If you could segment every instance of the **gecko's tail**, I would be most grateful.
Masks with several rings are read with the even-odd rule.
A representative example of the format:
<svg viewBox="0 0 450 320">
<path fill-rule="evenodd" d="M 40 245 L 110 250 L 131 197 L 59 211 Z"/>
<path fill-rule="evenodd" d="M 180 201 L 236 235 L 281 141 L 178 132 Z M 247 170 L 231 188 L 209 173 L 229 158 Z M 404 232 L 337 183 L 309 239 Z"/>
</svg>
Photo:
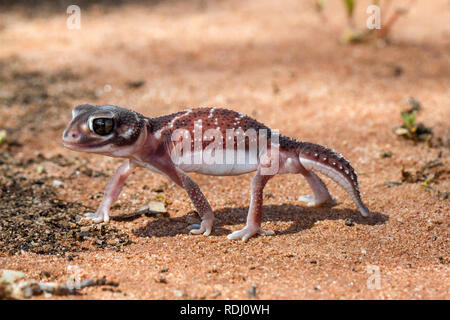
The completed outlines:
<svg viewBox="0 0 450 320">
<path fill-rule="evenodd" d="M 355 203 L 358 207 L 362 215 L 366 217 L 371 213 L 362 201 L 360 194 L 357 177 L 355 171 L 348 161 L 340 154 L 323 146 L 307 142 L 300 142 L 298 149 L 300 162 L 306 170 L 310 170 L 317 171 L 328 176 L 343 188 L 352 198 Z"/>
</svg>

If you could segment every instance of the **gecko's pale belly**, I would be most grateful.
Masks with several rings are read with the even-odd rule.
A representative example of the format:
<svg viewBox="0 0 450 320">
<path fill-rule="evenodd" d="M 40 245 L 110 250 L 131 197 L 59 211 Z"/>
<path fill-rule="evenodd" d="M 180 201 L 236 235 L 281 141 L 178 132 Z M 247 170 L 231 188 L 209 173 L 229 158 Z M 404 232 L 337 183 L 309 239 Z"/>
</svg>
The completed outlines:
<svg viewBox="0 0 450 320">
<path fill-rule="evenodd" d="M 182 170 L 185 172 L 193 172 L 207 175 L 222 176 L 239 175 L 255 171 L 258 167 L 258 157 L 255 155 L 251 156 L 249 152 L 244 152 L 239 155 L 235 153 L 234 157 L 227 156 L 225 152 L 220 156 L 212 157 L 202 152 L 193 152 L 180 157 L 172 157 L 172 161 Z"/>
</svg>

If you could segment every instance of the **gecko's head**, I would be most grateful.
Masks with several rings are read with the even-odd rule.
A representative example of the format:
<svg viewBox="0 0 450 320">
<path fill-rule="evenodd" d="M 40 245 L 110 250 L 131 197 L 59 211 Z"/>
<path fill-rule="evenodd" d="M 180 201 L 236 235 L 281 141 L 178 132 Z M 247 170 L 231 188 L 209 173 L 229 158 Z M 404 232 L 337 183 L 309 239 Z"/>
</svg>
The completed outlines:
<svg viewBox="0 0 450 320">
<path fill-rule="evenodd" d="M 145 140 L 146 130 L 145 130 L 147 122 L 145 117 L 133 111 L 115 106 L 94 106 L 87 104 L 75 106 L 72 112 L 72 119 L 64 132 L 62 137 L 64 146 L 75 151 L 79 151 L 99 153 L 114 156 L 125 156 L 132 151 L 129 150 L 141 141 Z"/>
</svg>

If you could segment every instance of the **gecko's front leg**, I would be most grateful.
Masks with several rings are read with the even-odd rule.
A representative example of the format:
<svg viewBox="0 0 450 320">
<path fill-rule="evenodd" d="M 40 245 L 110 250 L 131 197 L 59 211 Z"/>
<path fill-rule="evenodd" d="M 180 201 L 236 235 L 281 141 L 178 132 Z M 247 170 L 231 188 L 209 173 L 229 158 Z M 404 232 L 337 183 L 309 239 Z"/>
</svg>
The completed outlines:
<svg viewBox="0 0 450 320">
<path fill-rule="evenodd" d="M 194 234 L 198 234 L 202 233 L 207 236 L 211 234 L 214 219 L 214 215 L 211 207 L 208 201 L 201 191 L 198 185 L 187 175 L 181 172 L 177 172 L 180 179 L 181 185 L 187 192 L 196 209 L 202 220 L 200 225 L 196 224 L 189 226 L 190 232 Z"/>
<path fill-rule="evenodd" d="M 198 185 L 185 173 L 180 169 L 168 164 L 169 162 L 164 156 L 159 159 L 153 159 L 156 160 L 152 164 L 174 182 L 186 191 L 198 213 L 202 220 L 200 224 L 194 224 L 188 227 L 191 233 L 196 234 L 202 234 L 207 236 L 211 233 L 214 220 L 214 215 L 211 207 L 208 201 L 201 191 Z"/>
<path fill-rule="evenodd" d="M 99 207 L 95 213 L 86 213 L 86 218 L 91 220 L 95 222 L 109 222 L 109 217 L 110 207 L 118 197 L 128 176 L 131 174 L 136 165 L 127 158 L 117 169 L 115 173 L 109 181 L 105 191 L 104 196 Z"/>
</svg>

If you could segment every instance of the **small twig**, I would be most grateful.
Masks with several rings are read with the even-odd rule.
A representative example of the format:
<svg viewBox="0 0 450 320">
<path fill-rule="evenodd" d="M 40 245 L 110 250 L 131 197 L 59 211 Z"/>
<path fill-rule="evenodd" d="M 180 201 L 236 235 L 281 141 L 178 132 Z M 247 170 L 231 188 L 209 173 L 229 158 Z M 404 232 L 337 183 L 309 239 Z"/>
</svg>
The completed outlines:
<svg viewBox="0 0 450 320">
<path fill-rule="evenodd" d="M 406 7 L 402 8 L 398 8 L 394 10 L 394 11 L 390 17 L 384 25 L 383 28 L 377 31 L 377 38 L 382 38 L 380 39 L 386 38 L 386 37 L 392 28 L 395 23 L 399 18 L 401 16 L 407 14 L 415 0 L 410 0 L 408 5 Z"/>
<path fill-rule="evenodd" d="M 37 283 L 41 291 L 57 295 L 63 295 L 76 294 L 78 290 L 88 287 L 97 286 L 112 286 L 117 287 L 119 283 L 107 281 L 103 278 L 101 279 L 90 279 L 84 280 L 79 283 L 75 285 L 72 283 L 65 283 L 61 284 L 53 283 Z"/>
<path fill-rule="evenodd" d="M 44 293 L 48 293 L 56 295 L 70 295 L 77 294 L 79 290 L 87 287 L 98 286 L 108 286 L 117 287 L 120 285 L 116 282 L 108 281 L 104 278 L 100 279 L 90 279 L 84 280 L 78 283 L 68 282 L 64 283 L 48 282 L 23 281 L 6 285 L 0 293 L 0 298 L 13 299 L 27 299 Z"/>
</svg>

